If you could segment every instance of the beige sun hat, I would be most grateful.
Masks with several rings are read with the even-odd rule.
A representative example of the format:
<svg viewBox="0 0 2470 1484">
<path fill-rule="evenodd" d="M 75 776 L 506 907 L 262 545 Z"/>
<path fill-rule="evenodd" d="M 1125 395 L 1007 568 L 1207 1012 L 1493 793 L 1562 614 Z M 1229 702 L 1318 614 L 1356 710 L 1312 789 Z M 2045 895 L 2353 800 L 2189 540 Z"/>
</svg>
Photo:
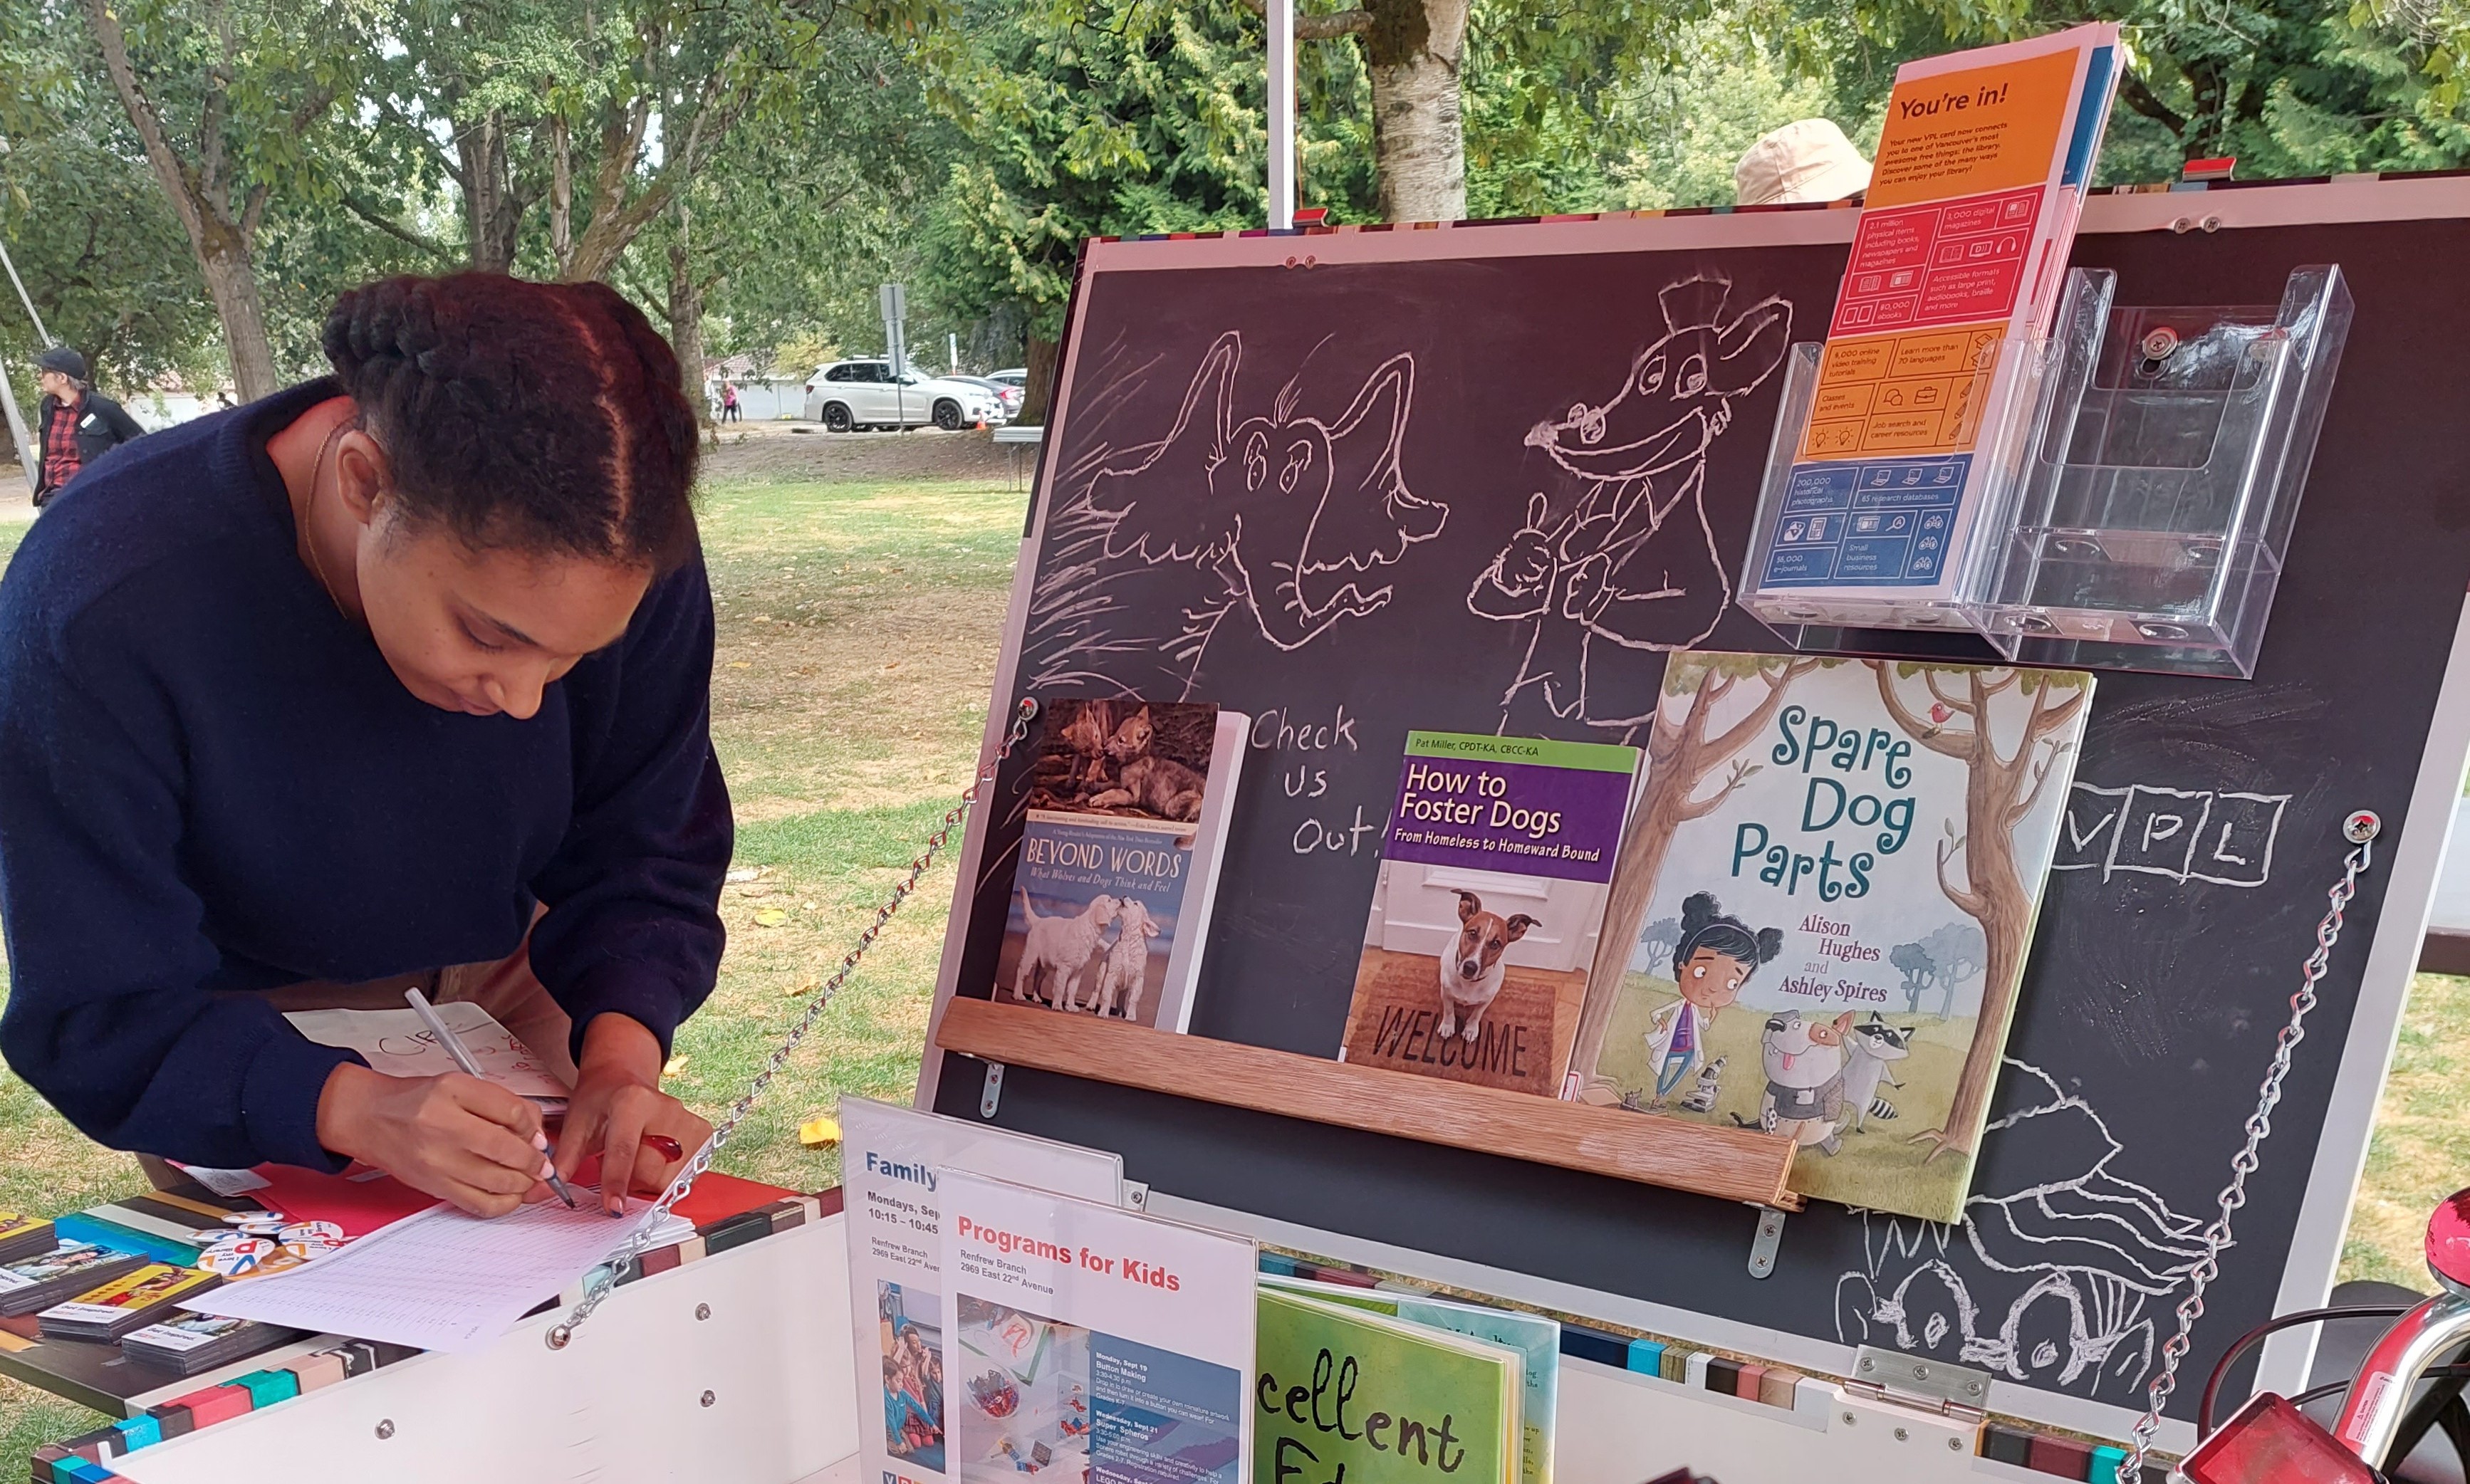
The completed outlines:
<svg viewBox="0 0 2470 1484">
<path fill-rule="evenodd" d="M 1741 206 L 1837 200 L 1866 190 L 1871 178 L 1871 167 L 1835 123 L 1822 117 L 1792 122 L 1759 138 L 1736 166 L 1736 203 Z"/>
</svg>

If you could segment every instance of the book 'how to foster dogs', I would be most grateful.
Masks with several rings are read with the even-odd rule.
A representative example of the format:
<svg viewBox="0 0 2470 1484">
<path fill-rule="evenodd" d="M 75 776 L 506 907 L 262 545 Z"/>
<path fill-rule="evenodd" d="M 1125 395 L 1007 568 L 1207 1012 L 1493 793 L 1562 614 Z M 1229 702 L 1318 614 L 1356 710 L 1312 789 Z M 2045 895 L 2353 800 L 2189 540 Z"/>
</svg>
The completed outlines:
<svg viewBox="0 0 2470 1484">
<path fill-rule="evenodd" d="M 1641 753 L 1630 747 L 1503 736 L 1415 731 L 1408 735 L 1399 791 L 1392 808 L 1340 1055 L 1341 1060 L 1552 1097 L 1563 1086 L 1628 808 L 1639 780 Z"/>
</svg>

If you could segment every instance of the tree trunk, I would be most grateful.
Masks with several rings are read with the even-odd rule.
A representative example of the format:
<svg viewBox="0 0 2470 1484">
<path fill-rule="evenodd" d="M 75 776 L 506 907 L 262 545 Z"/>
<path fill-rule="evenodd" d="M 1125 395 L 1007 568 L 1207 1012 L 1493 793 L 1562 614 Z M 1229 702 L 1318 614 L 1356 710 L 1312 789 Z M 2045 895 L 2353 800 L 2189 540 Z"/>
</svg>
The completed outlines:
<svg viewBox="0 0 2470 1484">
<path fill-rule="evenodd" d="M 1042 426 L 1046 423 L 1052 398 L 1060 353 L 1060 344 L 1032 331 L 1025 337 L 1025 385 L 1022 410 L 1015 421 L 1024 426 Z"/>
<path fill-rule="evenodd" d="M 1466 217 L 1466 198 L 1459 80 L 1470 0 L 1374 0 L 1365 7 L 1373 20 L 1362 38 L 1372 93 L 1379 209 L 1388 221 L 1453 221 Z"/>
<path fill-rule="evenodd" d="M 137 76 L 119 19 L 105 0 L 83 0 L 83 9 L 123 107 L 146 151 L 150 165 L 186 232 L 224 330 L 236 387 L 245 403 L 278 390 L 261 297 L 254 278 L 252 239 L 266 200 L 266 188 L 261 182 L 239 213 L 232 211 L 231 183 L 220 171 L 220 148 L 208 153 L 205 168 L 195 168 L 178 154 L 160 116 Z M 221 73 L 208 68 L 210 97 L 205 116 L 212 120 L 221 108 Z M 332 104 L 331 92 L 302 109 L 296 123 L 303 129 Z"/>
<path fill-rule="evenodd" d="M 668 246 L 669 275 L 666 299 L 673 350 L 679 361 L 685 394 L 709 436 L 718 437 L 704 386 L 703 293 L 692 273 L 690 243 L 690 210 L 682 198 L 675 207 L 676 232 Z"/>
<path fill-rule="evenodd" d="M 572 183 L 571 134 L 567 121 L 561 116 L 553 116 L 550 122 L 552 163 L 552 180 L 550 192 L 550 233 L 552 256 L 560 278 L 564 279 L 573 255 L 571 233 Z"/>
<path fill-rule="evenodd" d="M 503 116 L 495 109 L 458 137 L 471 268 L 506 273 L 514 262 L 523 207 L 510 179 Z"/>
<path fill-rule="evenodd" d="M 200 270 L 223 328 L 231 368 L 239 400 L 246 404 L 281 389 L 266 327 L 264 308 L 249 251 L 235 229 L 213 232 L 198 253 Z"/>
<path fill-rule="evenodd" d="M 1871 661 L 1882 702 L 1899 726 L 1921 746 L 1964 763 L 1968 770 L 1965 832 L 1961 840 L 1939 847 L 1938 877 L 1943 893 L 1981 927 L 1985 939 L 1983 998 L 1948 1114 L 1940 1127 L 1915 1134 L 1912 1141 L 1932 1146 L 1924 1163 L 1949 1151 L 1971 1153 L 2003 1057 L 2004 1036 L 1983 1032 L 2007 1024 L 2031 937 L 2032 899 L 2016 864 L 2012 830 L 2035 803 L 2056 755 L 2043 756 L 2041 744 L 2084 707 L 2086 691 L 2053 707 L 2048 700 L 2056 683 L 2045 676 L 2035 690 L 2016 753 L 2002 759 L 1992 736 L 1991 698 L 2019 683 L 2020 671 L 1993 683 L 1979 669 L 1967 674 L 1968 695 L 1953 698 L 1932 691 L 1968 725 L 1924 727 L 1899 697 L 1891 662 Z M 1956 976 L 1951 965 L 1941 975 L 1944 991 L 1941 1019 L 1950 1018 Z M 1961 851 L 1966 884 L 1961 889 L 1947 879 L 1947 867 Z"/>
<path fill-rule="evenodd" d="M 1618 1002 L 1639 916 L 1643 916 L 1678 825 L 1682 823 L 1682 808 L 1704 773 L 1686 775 L 1684 767 L 1652 772 L 1624 832 L 1594 963 L 1591 968 L 1573 1045 L 1572 1066 L 1584 1072 L 1592 1087 L 1603 1082 L 1594 1073 L 1612 1015 Z"/>
<path fill-rule="evenodd" d="M 1924 1163 L 1950 1149 L 1969 1153 L 1993 1087 L 2004 1048 L 2004 1036 L 1982 1033 L 1986 1028 L 2004 1024 L 2013 1006 L 2029 939 L 2033 905 L 2016 866 L 2008 812 L 2015 802 L 2016 775 L 2030 776 L 2028 767 L 2011 771 L 1998 765 L 1994 750 L 1985 739 L 1980 746 L 1990 755 L 1973 761 L 1967 791 L 1965 870 L 1968 886 L 1979 908 L 1975 915 L 1987 940 L 1983 999 L 1948 1114 L 1941 1127 L 1915 1137 L 1934 1142 Z M 2027 735 L 2022 761 L 2028 765 L 2037 739 Z M 1951 1012 L 1953 983 L 1949 979 L 1943 1011 Z"/>
</svg>

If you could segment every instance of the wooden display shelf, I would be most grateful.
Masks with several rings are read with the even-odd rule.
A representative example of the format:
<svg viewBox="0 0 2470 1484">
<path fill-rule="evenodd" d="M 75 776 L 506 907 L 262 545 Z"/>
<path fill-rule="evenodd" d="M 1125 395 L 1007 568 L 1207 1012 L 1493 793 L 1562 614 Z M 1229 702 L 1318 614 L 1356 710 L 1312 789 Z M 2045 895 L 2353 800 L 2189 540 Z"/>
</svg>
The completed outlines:
<svg viewBox="0 0 2470 1484">
<path fill-rule="evenodd" d="M 935 1038 L 940 1048 L 985 1059 L 1303 1120 L 1459 1148 L 1786 1210 L 1800 1210 L 1803 1199 L 1786 1188 L 1794 1148 L 1789 1139 L 1750 1129 L 1726 1128 L 1363 1066 L 1224 1041 L 1165 1032 L 1097 1017 L 955 996 L 944 1007 Z"/>
</svg>

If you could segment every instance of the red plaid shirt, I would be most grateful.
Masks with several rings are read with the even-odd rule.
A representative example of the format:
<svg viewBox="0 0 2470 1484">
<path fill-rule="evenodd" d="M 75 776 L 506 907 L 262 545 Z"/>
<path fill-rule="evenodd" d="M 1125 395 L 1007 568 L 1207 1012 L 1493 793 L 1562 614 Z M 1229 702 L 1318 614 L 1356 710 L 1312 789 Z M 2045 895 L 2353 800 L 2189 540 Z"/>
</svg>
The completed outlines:
<svg viewBox="0 0 2470 1484">
<path fill-rule="evenodd" d="M 43 437 L 43 465 L 39 481 L 46 490 L 58 488 L 71 480 L 82 470 L 82 457 L 75 436 L 75 429 L 82 406 L 82 396 L 78 403 L 56 405 L 46 425 Z"/>
</svg>

